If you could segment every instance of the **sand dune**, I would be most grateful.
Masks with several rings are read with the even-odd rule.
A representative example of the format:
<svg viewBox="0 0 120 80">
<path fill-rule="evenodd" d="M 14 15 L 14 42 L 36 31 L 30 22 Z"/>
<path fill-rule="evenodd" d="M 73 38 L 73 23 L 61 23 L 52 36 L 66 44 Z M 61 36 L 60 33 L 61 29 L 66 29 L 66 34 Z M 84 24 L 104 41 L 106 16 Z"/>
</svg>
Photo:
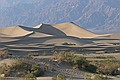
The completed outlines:
<svg viewBox="0 0 120 80">
<path fill-rule="evenodd" d="M 55 24 L 52 25 L 52 26 L 62 31 L 68 36 L 72 36 L 80 38 L 91 38 L 99 36 L 89 31 L 82 28 L 71 22 L 67 22 L 69 23 Z"/>
<path fill-rule="evenodd" d="M 0 50 L 7 50 L 13 55 L 9 57 L 12 58 L 21 58 L 21 57 L 27 60 L 28 59 L 29 61 L 28 54 L 34 55 L 36 53 L 37 53 L 36 55 L 45 55 L 45 57 L 44 56 L 39 56 L 44 59 L 41 60 L 29 57 L 34 61 L 44 64 L 51 63 L 51 60 L 49 60 L 48 62 L 47 58 L 52 55 L 56 52 L 63 51 L 69 52 L 70 51 L 75 51 L 75 52 L 80 54 L 93 53 L 100 53 L 104 54 L 105 53 L 120 52 L 120 39 L 116 39 L 116 38 L 120 38 L 120 34 L 105 34 L 101 35 L 95 34 L 87 30 L 82 28 L 79 26 L 71 22 L 67 22 L 69 23 L 54 24 L 50 25 L 46 24 L 41 24 L 33 28 L 21 26 L 14 26 L 0 29 Z M 73 69 L 68 69 L 68 67 L 69 66 L 63 65 L 63 67 L 58 67 L 54 70 L 59 70 L 56 72 L 59 72 L 63 74 L 70 73 L 67 75 L 73 75 Z M 0 60 L 0 66 L 2 66 L 4 64 L 11 66 L 16 63 L 16 61 L 11 59 L 3 59 L 5 60 Z M 74 71 L 75 75 L 72 77 L 81 77 L 81 70 L 79 73 L 78 69 L 75 73 Z M 51 77 L 39 77 L 38 80 L 51 80 Z M 116 55 L 113 54 L 115 58 L 119 60 L 119 56 L 118 54 Z M 57 65 L 53 63 L 52 63 L 53 67 Z M 50 68 L 52 68 L 51 65 L 52 64 L 50 64 Z M 18 78 L 14 78 L 16 80 L 18 80 Z M 47 61 L 45 61 L 45 58 L 46 58 Z M 89 56 L 93 56 L 95 55 L 91 55 Z M 11 80 L 13 80 L 13 78 L 11 78 Z M 65 66 L 67 67 L 64 69 Z M 47 66 L 45 65 L 44 65 L 45 67 Z M 51 70 L 50 73 L 51 75 Z M 52 72 L 54 73 L 53 70 Z M 66 43 L 68 44 L 65 44 Z M 28 56 L 25 56 L 26 55 Z"/>
<path fill-rule="evenodd" d="M 68 23 L 54 24 L 50 25 L 46 24 L 41 24 L 35 27 L 40 29 L 42 33 L 51 34 L 57 36 L 71 36 L 79 38 L 91 38 L 99 36 L 100 35 L 97 35 L 89 31 L 84 29 L 77 25 L 71 22 L 66 22 Z"/>
<path fill-rule="evenodd" d="M 34 32 L 32 31 L 27 31 L 23 29 L 19 26 L 11 26 L 13 27 L 1 28 L 0 30 L 0 34 L 3 35 L 7 36 L 8 37 L 18 37 L 28 35 Z"/>
<path fill-rule="evenodd" d="M 41 24 L 33 28 L 26 27 L 22 26 L 14 26 L 5 28 L 1 28 L 0 31 L 0 36 L 3 37 L 17 37 L 29 35 L 29 37 L 37 37 L 41 38 L 42 37 L 55 36 L 59 37 L 60 36 L 64 37 L 65 36 L 70 36 L 80 38 L 93 38 L 103 36 L 110 36 L 108 35 L 98 35 L 91 32 L 85 29 L 84 29 L 77 25 L 71 22 L 68 22 L 59 24 L 54 24 L 48 25 L 50 24 Z"/>
<path fill-rule="evenodd" d="M 99 35 L 93 33 L 87 30 L 82 28 L 71 22 L 66 22 L 68 23 L 54 24 L 50 25 L 46 24 L 41 24 L 33 28 L 21 26 L 14 26 L 5 28 L 1 28 L 0 31 L 0 47 L 1 49 L 6 48 L 9 50 L 14 51 L 25 51 L 23 52 L 32 51 L 36 51 L 49 50 L 53 48 L 58 47 L 61 49 L 65 49 L 65 47 L 75 47 L 73 48 L 82 47 L 86 47 L 86 48 L 88 51 L 91 50 L 91 51 L 96 50 L 106 49 L 108 47 L 117 47 L 117 45 L 112 45 L 120 42 L 119 41 L 119 40 L 110 39 L 113 37 L 118 37 L 120 36 L 119 34 L 113 35 L 109 34 Z M 64 45 L 62 44 L 66 42 L 69 44 L 76 44 L 74 45 Z M 95 48 L 93 47 L 97 47 L 98 45 L 98 48 Z M 94 48 L 94 49 L 92 49 L 90 48 Z"/>
<path fill-rule="evenodd" d="M 69 36 L 65 37 L 58 37 L 54 36 L 44 37 L 28 37 L 30 36 L 27 37 L 27 36 L 18 40 L 9 41 L 11 40 L 9 39 L 8 38 L 9 42 L 0 42 L 8 48 L 8 50 L 12 51 L 16 52 L 14 51 L 25 52 L 37 52 L 45 50 L 51 50 L 55 47 L 59 46 L 61 49 L 65 49 L 65 47 L 81 47 L 86 44 L 90 44 L 93 42 L 90 40 L 81 39 L 74 37 L 69 37 L 71 36 L 67 37 Z M 74 45 L 64 45 L 62 44 L 66 42 L 70 44 L 76 44 Z M 5 46 L 1 47 L 4 48 L 4 47 Z"/>
<path fill-rule="evenodd" d="M 73 46 L 77 47 L 78 46 L 82 46 L 89 43 L 91 43 L 93 42 L 89 40 L 85 40 L 84 42 L 84 39 L 74 38 L 76 37 L 72 37 L 68 36 L 70 37 L 56 37 L 45 40 L 44 44 L 51 44 L 49 43 L 54 44 L 57 46 L 59 46 L 66 42 L 70 44 L 76 44 Z M 69 46 L 70 46 L 70 45 L 69 44 Z"/>
</svg>

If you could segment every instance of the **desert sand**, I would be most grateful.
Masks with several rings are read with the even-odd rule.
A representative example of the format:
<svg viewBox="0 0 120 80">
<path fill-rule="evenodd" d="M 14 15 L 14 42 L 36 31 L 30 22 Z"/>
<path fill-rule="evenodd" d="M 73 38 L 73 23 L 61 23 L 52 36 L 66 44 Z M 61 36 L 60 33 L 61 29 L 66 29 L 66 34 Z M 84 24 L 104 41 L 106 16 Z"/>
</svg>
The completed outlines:
<svg viewBox="0 0 120 80">
<path fill-rule="evenodd" d="M 97 56 L 96 53 L 99 54 L 110 53 L 110 54 L 118 59 L 120 55 L 120 34 L 96 34 L 81 27 L 77 25 L 72 22 L 66 22 L 68 23 L 54 24 L 41 24 L 32 28 L 21 26 L 15 26 L 4 28 L 0 28 L 0 50 L 7 50 L 13 54 L 18 56 L 21 55 L 26 55 L 30 53 L 37 53 L 42 54 L 44 51 L 48 56 L 44 58 L 48 58 L 52 53 L 53 55 L 53 51 L 74 51 L 77 53 L 82 53 L 80 54 L 88 53 L 92 53 L 90 56 Z M 5 60 L 2 62 L 8 62 L 7 64 L 11 63 L 13 61 Z M 64 73 L 65 70 L 60 69 L 59 72 Z M 72 76 L 74 76 L 78 77 L 78 75 L 80 72 L 78 72 L 78 74 Z M 71 74 L 74 71 L 69 71 L 71 72 L 69 75 L 73 75 Z M 114 55 L 114 52 L 115 53 L 117 54 Z M 42 80 L 43 78 L 39 79 Z M 91 55 L 93 54 L 94 52 L 94 55 Z M 43 79 L 46 80 L 46 78 Z M 111 54 L 112 52 L 113 54 Z M 104 54 L 106 55 L 108 54 Z M 2 63 L 1 61 L 0 63 Z M 66 70 L 68 71 L 70 70 Z"/>
<path fill-rule="evenodd" d="M 34 32 L 30 31 L 27 31 L 23 29 L 19 26 L 11 26 L 13 27 L 1 28 L 0 30 L 0 34 L 3 35 L 10 37 L 14 37 L 25 36 L 30 34 Z"/>
<path fill-rule="evenodd" d="M 59 50 L 67 50 L 67 51 L 71 50 L 75 50 L 78 52 L 94 52 L 98 51 L 98 54 L 100 51 L 104 51 L 105 52 L 107 50 L 114 51 L 120 48 L 118 44 L 120 43 L 120 35 L 118 34 L 103 34 L 99 35 L 85 29 L 77 25 L 72 22 L 65 22 L 67 23 L 55 24 L 41 24 L 37 26 L 32 28 L 28 27 L 20 26 L 15 26 L 4 28 L 0 28 L 0 48 L 2 49 L 6 48 L 10 51 L 14 53 L 14 52 L 18 51 L 19 54 L 19 50 L 20 51 L 24 53 L 25 52 L 35 52 L 44 51 L 49 51 L 54 49 Z M 76 44 L 74 45 L 63 45 L 63 43 L 72 44 Z M 57 48 L 59 49 L 56 49 Z"/>
</svg>

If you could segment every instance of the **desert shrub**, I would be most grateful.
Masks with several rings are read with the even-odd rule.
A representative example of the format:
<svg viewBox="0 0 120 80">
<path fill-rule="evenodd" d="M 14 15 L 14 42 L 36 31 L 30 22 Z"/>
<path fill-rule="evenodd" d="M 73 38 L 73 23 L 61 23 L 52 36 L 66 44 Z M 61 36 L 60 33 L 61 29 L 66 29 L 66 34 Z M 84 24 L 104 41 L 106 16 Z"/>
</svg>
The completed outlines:
<svg viewBox="0 0 120 80">
<path fill-rule="evenodd" d="M 0 56 L 1 58 L 5 58 L 9 57 L 10 53 L 6 50 L 2 51 L 0 51 Z"/>
<path fill-rule="evenodd" d="M 59 75 L 53 77 L 52 80 L 66 80 L 65 76 L 61 74 L 57 74 Z"/>
<path fill-rule="evenodd" d="M 59 63 L 63 62 L 63 61 L 67 62 L 71 62 L 73 60 L 71 59 L 75 57 L 74 56 L 75 52 L 68 52 L 62 51 L 58 53 L 54 53 L 53 56 L 54 54 L 54 59 Z"/>
<path fill-rule="evenodd" d="M 85 70 L 89 72 L 96 73 L 97 67 L 95 65 L 89 64 L 85 66 Z"/>
<path fill-rule="evenodd" d="M 39 56 L 39 54 L 37 53 L 28 53 L 27 57 L 28 55 L 30 57 L 35 56 Z"/>
<path fill-rule="evenodd" d="M 27 73 L 28 75 L 28 71 L 29 72 L 36 77 L 44 75 L 43 74 L 43 72 L 39 65 L 35 64 L 37 63 L 32 63 L 25 61 L 21 59 L 15 59 L 15 62 L 10 66 L 6 65 L 0 66 L 0 74 L 5 74 L 7 78 L 7 76 L 10 77 L 8 76 L 13 77 L 22 77 L 26 75 Z"/>
<path fill-rule="evenodd" d="M 70 77 L 68 78 L 66 79 L 68 80 L 72 80 L 74 79 Z"/>
<path fill-rule="evenodd" d="M 64 43 L 61 44 L 63 45 L 77 45 L 73 43 L 64 42 Z"/>
<path fill-rule="evenodd" d="M 4 77 L 0 77 L 0 80 L 8 80 Z"/>
<path fill-rule="evenodd" d="M 100 74 L 111 75 L 115 75 L 119 74 L 118 68 L 120 67 L 120 62 L 112 60 L 113 61 L 109 60 L 105 60 L 107 61 L 98 61 L 91 63 L 97 67 L 97 68 L 96 72 Z"/>
<path fill-rule="evenodd" d="M 44 74 L 44 73 L 41 69 L 39 65 L 35 64 L 37 65 L 33 65 L 30 71 L 33 75 L 37 77 L 45 75 Z"/>
<path fill-rule="evenodd" d="M 87 65 L 89 64 L 87 60 L 85 59 L 87 58 L 76 56 L 73 58 L 73 62 L 72 63 L 79 66 L 78 67 L 78 68 L 84 70 Z"/>
<path fill-rule="evenodd" d="M 93 58 L 105 59 L 115 59 L 115 57 L 111 56 L 97 56 Z"/>
<path fill-rule="evenodd" d="M 69 63 L 74 67 L 72 68 L 77 69 L 86 70 L 87 67 L 88 69 L 89 65 L 89 61 L 87 61 L 85 57 L 78 56 L 74 55 L 76 53 L 74 52 L 65 52 L 64 51 L 54 54 L 55 58 L 59 63 L 64 61 L 65 62 Z M 90 67 L 91 67 L 91 66 L 90 65 Z"/>
<path fill-rule="evenodd" d="M 33 75 L 33 74 L 29 72 L 26 74 L 25 75 L 23 79 L 26 80 L 38 80 L 35 78 L 37 77 Z"/>
<path fill-rule="evenodd" d="M 3 74 L 4 74 L 4 77 L 8 76 L 10 71 L 10 66 L 9 66 L 6 64 L 2 64 L 0 67 L 0 75 Z"/>
<path fill-rule="evenodd" d="M 74 69 L 76 67 L 77 68 L 81 70 L 82 70 L 94 73 L 95 72 L 96 72 L 97 67 L 89 63 L 88 59 L 87 61 L 85 57 L 75 56 L 74 57 L 72 60 L 73 66 Z"/>
<path fill-rule="evenodd" d="M 48 54 L 44 51 L 42 54 L 42 56 L 46 56 Z"/>
<path fill-rule="evenodd" d="M 87 74 L 84 75 L 84 80 L 113 80 L 105 76 L 96 74 L 91 75 Z"/>
<path fill-rule="evenodd" d="M 3 65 L 1 68 L 3 72 L 1 73 L 4 74 L 7 76 L 16 77 L 14 76 L 19 77 L 20 77 L 25 74 L 26 74 L 26 73 L 30 68 L 31 65 L 23 62 L 21 60 L 15 59 L 13 64 L 9 65 Z"/>
</svg>

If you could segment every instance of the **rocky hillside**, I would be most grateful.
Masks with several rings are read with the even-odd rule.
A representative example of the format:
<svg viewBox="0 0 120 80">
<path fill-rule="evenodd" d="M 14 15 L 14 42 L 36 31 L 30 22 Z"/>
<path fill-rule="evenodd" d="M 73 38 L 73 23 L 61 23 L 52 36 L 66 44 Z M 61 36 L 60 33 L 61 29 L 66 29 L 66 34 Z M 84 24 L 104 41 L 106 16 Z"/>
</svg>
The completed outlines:
<svg viewBox="0 0 120 80">
<path fill-rule="evenodd" d="M 120 4 L 119 6 L 120 0 L 0 0 L 0 27 L 3 27 L 17 25 L 19 24 L 32 27 L 37 25 L 38 24 L 43 23 L 47 23 L 54 24 L 52 23 L 70 22 L 72 21 L 83 27 L 91 30 L 95 32 L 100 32 L 105 33 L 112 32 L 119 32 L 120 28 Z"/>
</svg>

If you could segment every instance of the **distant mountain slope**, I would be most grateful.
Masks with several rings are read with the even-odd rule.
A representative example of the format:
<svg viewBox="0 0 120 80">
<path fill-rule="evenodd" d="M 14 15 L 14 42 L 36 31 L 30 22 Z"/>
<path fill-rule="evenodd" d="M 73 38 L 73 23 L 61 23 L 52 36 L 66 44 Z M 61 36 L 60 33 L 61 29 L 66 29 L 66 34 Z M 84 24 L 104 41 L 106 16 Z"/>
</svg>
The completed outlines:
<svg viewBox="0 0 120 80">
<path fill-rule="evenodd" d="M 112 32 L 112 33 L 117 32 L 119 32 L 120 28 L 120 4 L 119 6 L 120 0 L 0 0 L 0 27 L 3 27 L 17 25 L 19 24 L 29 26 L 35 26 L 36 24 L 45 23 L 45 24 L 48 23 L 52 24 L 54 23 L 69 22 L 73 21 L 79 25 L 83 27 L 91 30 L 97 32 L 107 33 Z"/>
</svg>

